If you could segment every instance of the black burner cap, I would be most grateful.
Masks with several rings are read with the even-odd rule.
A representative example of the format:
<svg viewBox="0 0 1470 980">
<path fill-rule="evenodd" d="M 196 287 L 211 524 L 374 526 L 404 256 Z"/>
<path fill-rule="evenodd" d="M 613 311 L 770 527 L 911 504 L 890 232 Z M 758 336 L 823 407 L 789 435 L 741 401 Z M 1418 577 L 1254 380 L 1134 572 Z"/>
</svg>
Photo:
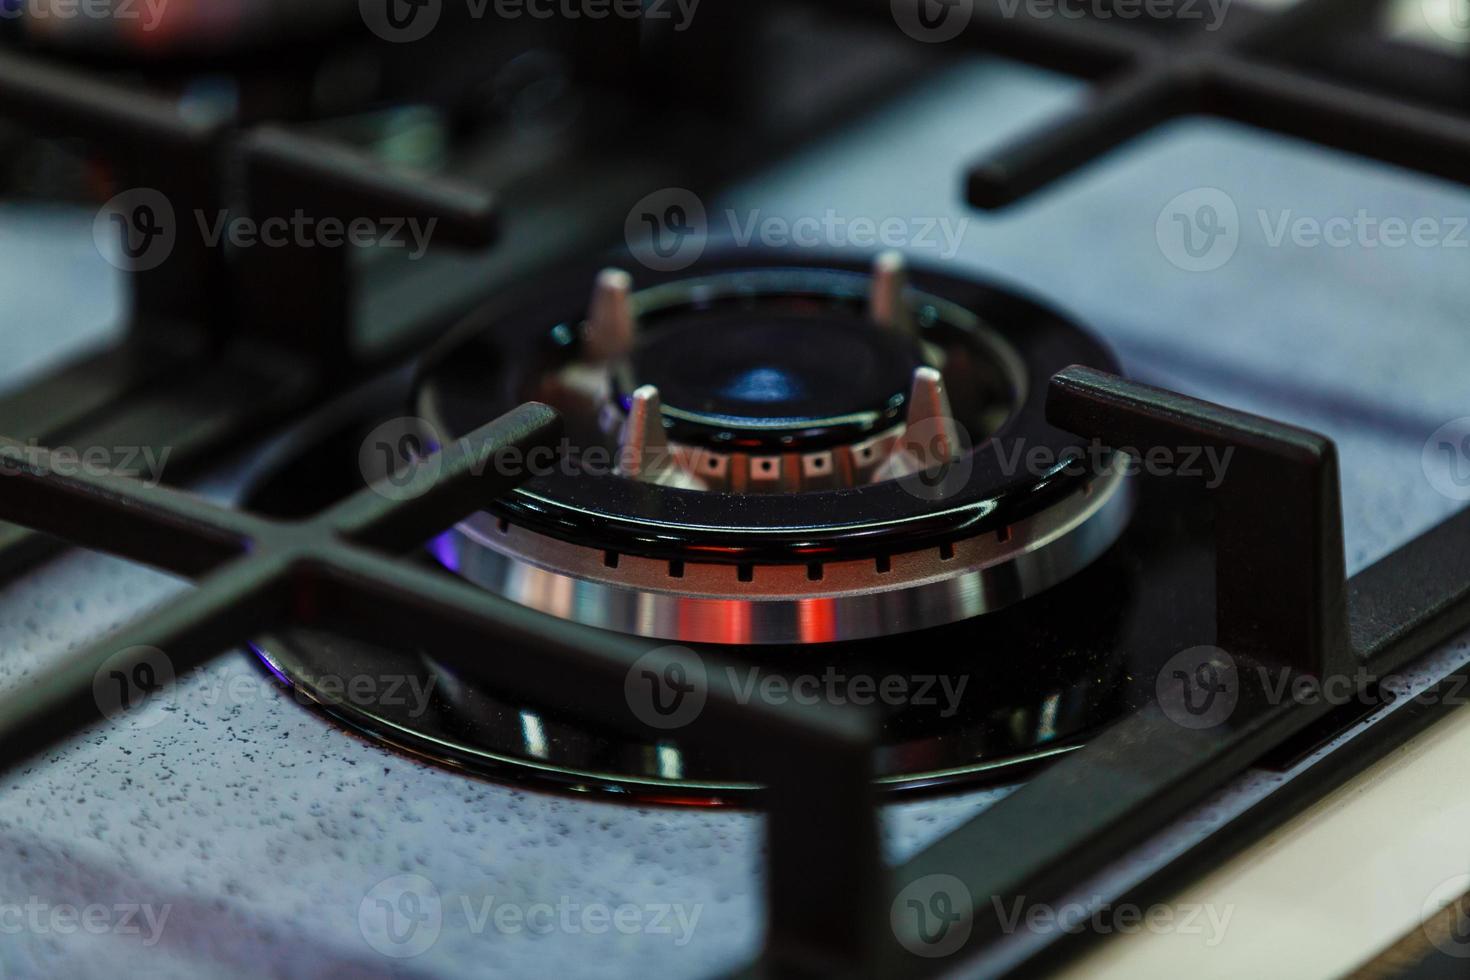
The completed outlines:
<svg viewBox="0 0 1470 980">
<path fill-rule="evenodd" d="M 631 355 L 631 370 L 619 376 L 619 395 L 626 407 L 635 386 L 656 384 L 675 440 L 714 448 L 776 451 L 851 442 L 899 420 L 914 369 L 922 363 L 916 342 L 871 324 L 859 309 L 833 309 L 815 317 L 808 311 L 759 310 L 683 311 L 648 324 L 645 339 Z"/>
</svg>

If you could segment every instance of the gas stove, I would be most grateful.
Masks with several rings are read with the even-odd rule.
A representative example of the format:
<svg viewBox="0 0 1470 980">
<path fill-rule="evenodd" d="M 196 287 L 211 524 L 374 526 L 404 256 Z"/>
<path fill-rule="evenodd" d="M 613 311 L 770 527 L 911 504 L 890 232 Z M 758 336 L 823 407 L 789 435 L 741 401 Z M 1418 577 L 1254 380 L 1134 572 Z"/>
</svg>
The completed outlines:
<svg viewBox="0 0 1470 980">
<path fill-rule="evenodd" d="M 1462 378 L 1470 141 L 1462 91 L 1470 31 L 1452 4 L 1308 0 L 1285 6 L 902 0 L 855 4 L 366 2 L 80 5 L 0 4 L 0 293 L 7 297 L 0 382 L 1 767 L 0 975 L 636 975 L 1122 975 L 1451 971 L 1465 958 L 1470 866 L 1433 827 L 1416 858 L 1392 834 L 1295 858 L 1298 879 L 1246 893 L 1209 883 L 1278 866 L 1267 835 L 1308 837 L 1325 807 L 1377 779 L 1412 801 L 1416 753 L 1457 730 L 1470 656 L 1470 427 Z M 1328 948 L 1282 937 L 1329 914 L 1355 925 Z M 1393 863 L 1396 873 L 1334 891 L 1349 865 Z"/>
</svg>

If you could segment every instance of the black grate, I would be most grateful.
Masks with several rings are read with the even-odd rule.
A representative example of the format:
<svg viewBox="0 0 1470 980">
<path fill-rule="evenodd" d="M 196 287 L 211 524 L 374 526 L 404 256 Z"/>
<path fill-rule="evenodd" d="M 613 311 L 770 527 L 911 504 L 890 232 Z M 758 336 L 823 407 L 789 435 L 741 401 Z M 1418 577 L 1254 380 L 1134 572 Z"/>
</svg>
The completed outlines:
<svg viewBox="0 0 1470 980">
<path fill-rule="evenodd" d="M 48 444 L 170 446 L 179 477 L 189 477 L 237 446 L 239 441 L 414 349 L 446 327 L 458 311 L 441 310 L 378 347 L 369 360 L 355 343 L 348 246 L 255 248 L 242 268 L 231 267 L 225 249 L 211 246 L 192 215 L 210 216 L 244 205 L 259 222 L 306 207 L 322 216 L 403 216 L 437 220 L 435 239 L 454 246 L 483 247 L 495 240 L 495 214 L 492 197 L 479 189 L 428 176 L 397 173 L 359 152 L 270 126 L 236 133 L 223 121 L 192 116 L 177 101 L 8 50 L 0 55 L 0 117 L 46 137 L 83 140 L 91 154 L 109 168 L 114 187 L 155 191 L 173 207 L 175 238 L 164 263 L 127 272 L 133 304 L 125 337 L 119 344 L 84 357 L 0 399 L 7 435 Z M 16 573 L 52 551 L 52 544 L 12 526 L 0 528 L 0 575 Z M 247 192 L 243 202 L 230 198 L 226 174 L 241 170 Z M 157 221 L 157 214 L 135 211 L 120 219 Z"/>
<path fill-rule="evenodd" d="M 11 442 L 0 444 L 0 516 L 70 541 L 198 580 L 196 590 L 102 642 L 69 657 L 36 683 L 0 701 L 0 766 L 11 767 L 101 717 L 92 682 L 104 670 L 133 679 L 155 649 L 181 668 L 196 666 L 254 635 L 279 625 L 323 626 L 367 640 L 425 647 L 445 663 L 534 701 L 565 703 L 615 728 L 636 730 L 639 725 L 623 697 L 624 678 L 648 651 L 647 644 L 556 620 L 490 595 L 456 579 L 383 554 L 412 549 L 515 485 L 521 467 L 496 459 L 559 443 L 562 423 L 552 409 L 530 403 L 444 451 L 441 464 L 417 469 L 413 482 L 370 487 L 305 523 L 279 524 L 209 504 L 185 493 L 114 476 L 61 475 L 52 468 L 49 453 Z M 877 933 L 850 934 L 848 923 L 874 921 L 881 897 L 871 765 L 872 719 L 846 710 L 742 705 L 730 681 L 709 672 L 705 707 L 683 737 L 713 748 L 738 738 L 752 755 L 767 789 L 771 943 L 794 956 L 815 948 L 828 957 L 852 952 L 857 963 L 876 951 Z M 665 648 L 639 666 L 663 672 L 681 665 L 690 677 L 704 675 L 687 652 Z M 151 693 L 141 681 L 132 695 Z"/>
<path fill-rule="evenodd" d="M 968 199 L 980 208 L 999 208 L 1019 200 L 1171 118 L 1192 114 L 1217 116 L 1460 182 L 1470 181 L 1470 120 L 1465 117 L 1464 93 L 1470 71 L 1465 59 L 1377 36 L 1382 0 L 1302 0 L 1278 14 L 1232 2 L 1218 24 L 1177 16 L 1179 11 L 1199 11 L 1200 4 L 1164 4 L 1162 17 L 1117 16 L 1099 20 L 1096 5 L 1059 0 L 1045 17 L 1021 0 L 903 0 L 910 5 L 953 6 L 966 18 L 966 29 L 951 44 L 1000 54 L 1094 81 L 1097 85 L 1080 108 L 976 162 L 967 175 Z M 889 0 L 861 0 L 857 6 L 883 18 L 893 16 Z"/>
</svg>

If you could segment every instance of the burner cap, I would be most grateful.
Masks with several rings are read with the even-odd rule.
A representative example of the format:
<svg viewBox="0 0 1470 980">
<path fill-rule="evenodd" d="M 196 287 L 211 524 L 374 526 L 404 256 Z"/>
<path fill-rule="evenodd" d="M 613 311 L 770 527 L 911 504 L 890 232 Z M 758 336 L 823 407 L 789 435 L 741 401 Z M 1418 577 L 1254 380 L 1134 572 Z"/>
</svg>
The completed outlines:
<svg viewBox="0 0 1470 980">
<path fill-rule="evenodd" d="M 658 319 L 631 353 L 627 368 L 613 373 L 616 395 L 626 410 L 631 404 L 633 390 L 647 384 L 659 388 L 663 415 L 670 439 L 713 449 L 768 453 L 854 442 L 899 420 L 914 370 L 923 363 L 919 344 L 913 338 L 874 326 L 857 307 L 836 305 L 814 309 L 765 309 L 754 315 L 747 309 L 687 310 Z"/>
</svg>

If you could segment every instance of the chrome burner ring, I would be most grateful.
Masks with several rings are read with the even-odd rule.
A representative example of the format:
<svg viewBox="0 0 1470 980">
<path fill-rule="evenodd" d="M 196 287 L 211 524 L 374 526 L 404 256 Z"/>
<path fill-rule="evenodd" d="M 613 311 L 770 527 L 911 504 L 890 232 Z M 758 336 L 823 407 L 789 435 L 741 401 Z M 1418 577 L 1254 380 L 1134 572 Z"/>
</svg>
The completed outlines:
<svg viewBox="0 0 1470 980">
<path fill-rule="evenodd" d="M 1000 609 L 1049 589 L 1093 562 L 1118 538 L 1132 513 L 1131 489 L 1120 460 L 1108 474 L 1059 504 L 1004 530 L 908 553 L 811 565 L 753 564 L 744 569 L 728 564 L 671 561 L 625 555 L 609 568 L 605 552 L 542 535 L 481 512 L 436 540 L 434 551 L 445 565 L 491 592 L 546 613 L 594 627 L 669 641 L 723 644 L 808 644 L 858 640 L 954 623 Z"/>
</svg>

